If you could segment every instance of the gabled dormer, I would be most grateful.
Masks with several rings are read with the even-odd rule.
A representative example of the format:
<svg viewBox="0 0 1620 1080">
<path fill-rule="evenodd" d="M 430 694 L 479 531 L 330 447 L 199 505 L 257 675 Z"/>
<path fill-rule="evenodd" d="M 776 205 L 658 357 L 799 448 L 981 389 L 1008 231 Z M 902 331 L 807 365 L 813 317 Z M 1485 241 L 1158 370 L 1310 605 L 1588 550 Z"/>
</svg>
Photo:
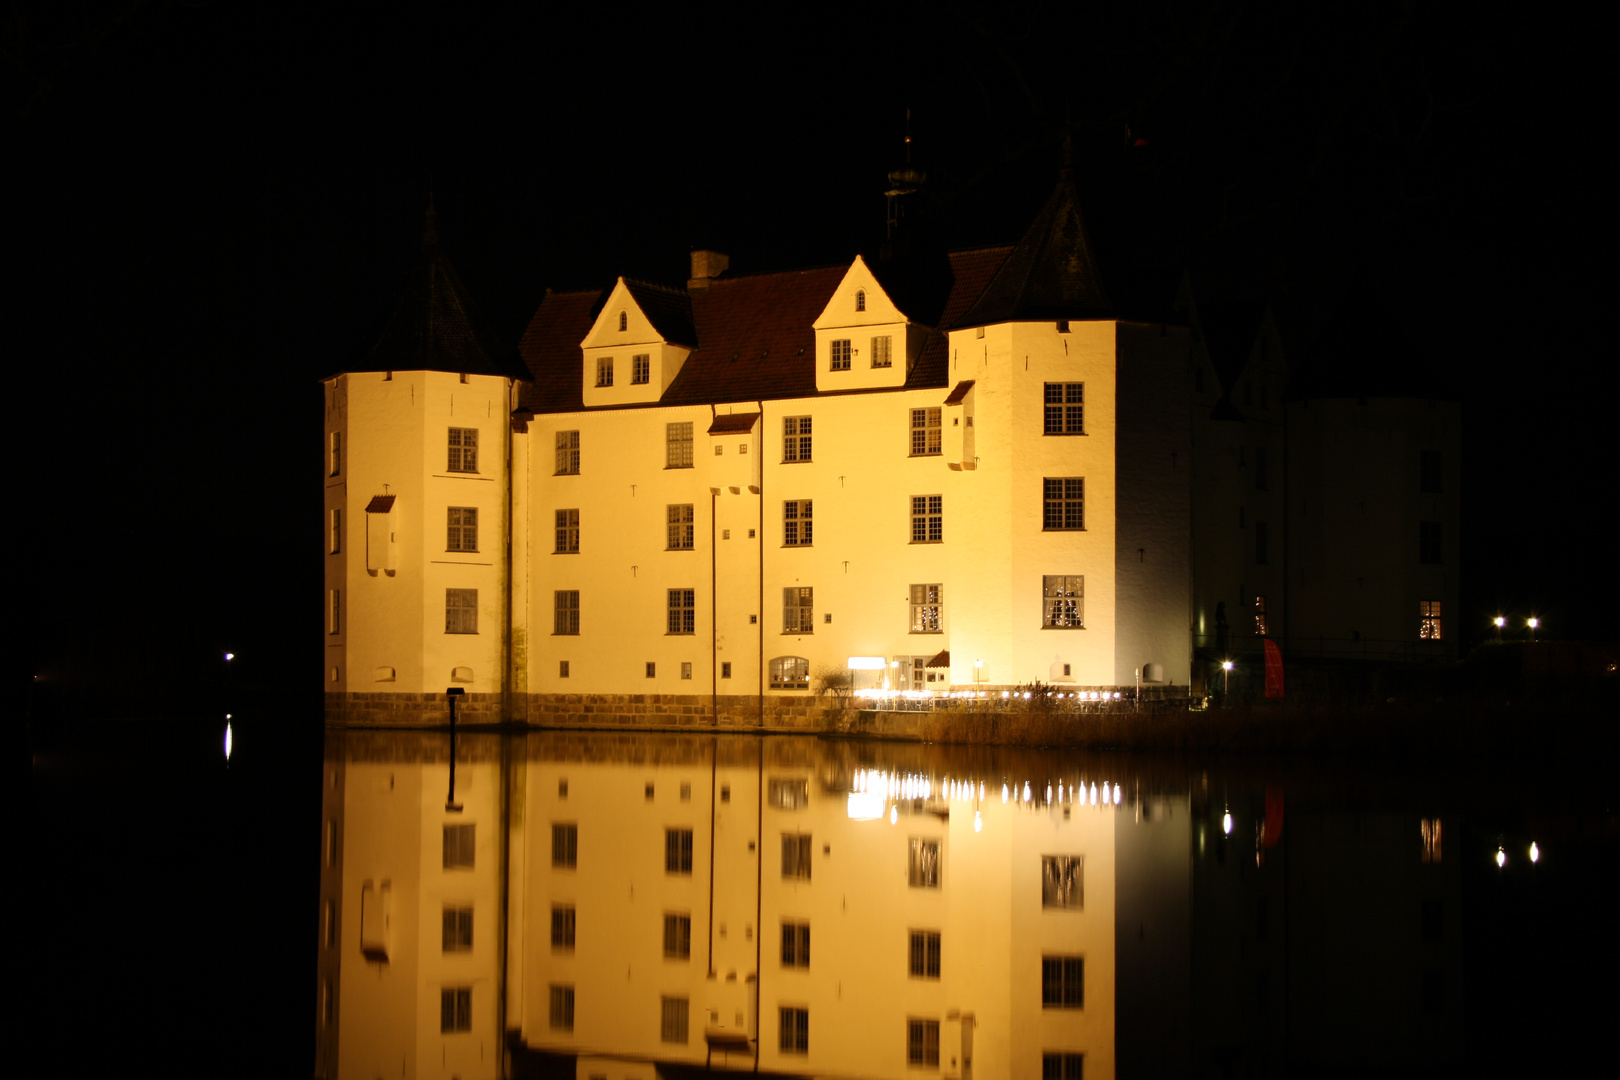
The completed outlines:
<svg viewBox="0 0 1620 1080">
<path fill-rule="evenodd" d="M 620 277 L 581 344 L 583 371 L 582 394 L 585 407 L 596 407 L 653 403 L 659 401 L 696 345 L 689 300 L 685 292 Z"/>
<path fill-rule="evenodd" d="M 912 322 L 887 294 L 862 257 L 857 256 L 815 323 L 817 388 L 821 391 L 902 387 L 930 329 Z"/>
</svg>

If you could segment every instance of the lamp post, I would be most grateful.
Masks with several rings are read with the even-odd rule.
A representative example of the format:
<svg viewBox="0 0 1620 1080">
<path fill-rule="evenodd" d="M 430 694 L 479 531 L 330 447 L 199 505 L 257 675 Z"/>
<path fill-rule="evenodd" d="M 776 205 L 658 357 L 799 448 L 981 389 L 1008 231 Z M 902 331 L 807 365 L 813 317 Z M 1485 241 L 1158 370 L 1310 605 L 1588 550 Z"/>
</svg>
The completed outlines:
<svg viewBox="0 0 1620 1080">
<path fill-rule="evenodd" d="M 1234 663 L 1229 659 L 1223 661 L 1221 665 L 1223 672 L 1223 705 L 1226 704 L 1226 700 L 1229 693 L 1229 683 L 1230 673 L 1234 667 Z"/>
<path fill-rule="evenodd" d="M 1530 633 L 1530 640 L 1534 642 L 1537 630 L 1539 626 L 1539 618 L 1532 616 L 1527 619 L 1527 627 Z"/>
<path fill-rule="evenodd" d="M 1502 641 L 1502 634 L 1506 621 L 1505 617 L 1501 615 L 1497 615 L 1492 621 L 1495 631 L 1495 639 L 1498 644 Z"/>
</svg>

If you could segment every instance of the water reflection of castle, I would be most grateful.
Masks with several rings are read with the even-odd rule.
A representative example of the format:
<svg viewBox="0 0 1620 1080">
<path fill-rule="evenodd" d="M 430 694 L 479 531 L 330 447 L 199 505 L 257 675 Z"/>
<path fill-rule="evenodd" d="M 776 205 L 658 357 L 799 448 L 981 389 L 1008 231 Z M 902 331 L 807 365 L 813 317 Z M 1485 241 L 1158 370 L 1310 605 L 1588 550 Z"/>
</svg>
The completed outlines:
<svg viewBox="0 0 1620 1080">
<path fill-rule="evenodd" d="M 559 1075 L 620 1080 L 688 1066 L 847 1077 L 1077 1078 L 1178 1071 L 1231 1043 L 1255 1061 L 1284 1054 L 1300 1032 L 1332 1035 L 1337 1020 L 1286 1014 L 1285 999 L 1332 992 L 1333 970 L 1300 971 L 1286 955 L 1308 913 L 1285 891 L 1284 846 L 1266 846 L 1260 819 L 1279 825 L 1282 806 L 1237 807 L 1241 829 L 1228 838 L 1208 791 L 1154 794 L 1139 781 L 1028 754 L 966 755 L 923 746 L 830 744 L 815 740 L 542 734 L 462 738 L 450 812 L 448 743 L 443 733 L 333 733 L 325 774 L 320 1030 L 316 1074 L 325 1077 Z M 1428 933 L 1456 880 L 1425 866 L 1432 898 L 1410 919 L 1392 909 L 1340 928 L 1417 1025 L 1397 1049 L 1405 1061 L 1450 1028 L 1442 975 L 1454 950 L 1409 950 L 1400 927 Z M 1378 861 L 1416 862 L 1415 842 L 1375 835 L 1348 879 Z M 1335 908 L 1354 903 L 1373 885 L 1346 880 Z M 1345 1023 L 1365 1022 L 1365 1005 L 1345 1011 Z M 1410 983 L 1419 999 L 1410 1011 L 1399 991 Z"/>
</svg>

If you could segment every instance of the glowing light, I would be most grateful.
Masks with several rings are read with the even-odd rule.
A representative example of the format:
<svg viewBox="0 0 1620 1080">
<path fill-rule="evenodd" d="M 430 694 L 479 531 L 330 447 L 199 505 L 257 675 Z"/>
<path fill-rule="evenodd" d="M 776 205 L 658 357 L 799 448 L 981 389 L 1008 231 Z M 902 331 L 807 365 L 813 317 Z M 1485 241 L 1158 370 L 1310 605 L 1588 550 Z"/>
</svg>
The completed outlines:
<svg viewBox="0 0 1620 1080">
<path fill-rule="evenodd" d="M 1122 801 L 1122 794 L 1120 785 L 1116 783 L 1113 789 L 1113 803 L 1116 805 L 1120 805 Z"/>
<path fill-rule="evenodd" d="M 1050 803 L 1053 797 L 1053 793 L 1051 785 L 1049 783 L 1046 790 L 1046 801 Z"/>
<path fill-rule="evenodd" d="M 898 810 L 897 806 L 890 806 L 889 821 L 891 825 L 897 824 L 898 816 Z"/>
<path fill-rule="evenodd" d="M 1504 627 L 1506 622 L 1505 617 L 1498 615 L 1492 621 L 1493 625 L 1499 629 Z"/>
<path fill-rule="evenodd" d="M 847 815 L 849 819 L 859 821 L 881 819 L 883 815 L 884 801 L 881 796 L 871 793 L 851 792 L 847 799 Z"/>
<path fill-rule="evenodd" d="M 230 759 L 233 747 L 233 734 L 231 725 L 228 721 L 224 737 L 224 754 L 227 761 Z"/>
<path fill-rule="evenodd" d="M 1009 787 L 1004 783 L 1002 789 L 1001 796 L 1001 800 L 1004 805 L 1009 801 Z"/>
<path fill-rule="evenodd" d="M 975 810 L 974 829 L 976 833 L 983 830 L 981 811 Z"/>
<path fill-rule="evenodd" d="M 1234 663 L 1230 660 L 1222 661 L 1221 667 L 1223 671 L 1231 671 L 1234 667 Z"/>
<path fill-rule="evenodd" d="M 861 656 L 849 656 L 846 665 L 850 670 L 880 670 L 887 666 L 885 659 L 881 657 Z"/>
<path fill-rule="evenodd" d="M 1028 802 L 1032 801 L 1032 794 L 1029 782 L 1026 780 L 1023 791 L 1023 801 Z"/>
<path fill-rule="evenodd" d="M 1495 861 L 1498 868 L 1502 868 L 1505 866 L 1506 860 L 1505 850 L 1503 848 L 1499 847 L 1495 857 Z"/>
<path fill-rule="evenodd" d="M 228 662 L 234 659 L 235 654 L 232 652 L 224 652 L 224 660 Z"/>
<path fill-rule="evenodd" d="M 1090 788 L 1089 805 L 1097 805 L 1097 788 L 1094 781 Z"/>
<path fill-rule="evenodd" d="M 1233 828 L 1233 820 L 1229 811 L 1223 812 L 1222 823 L 1222 830 L 1224 835 L 1231 835 Z"/>
<path fill-rule="evenodd" d="M 1539 861 L 1539 849 L 1537 843 L 1531 842 L 1529 849 L 1528 856 L 1531 862 L 1535 863 Z"/>
</svg>

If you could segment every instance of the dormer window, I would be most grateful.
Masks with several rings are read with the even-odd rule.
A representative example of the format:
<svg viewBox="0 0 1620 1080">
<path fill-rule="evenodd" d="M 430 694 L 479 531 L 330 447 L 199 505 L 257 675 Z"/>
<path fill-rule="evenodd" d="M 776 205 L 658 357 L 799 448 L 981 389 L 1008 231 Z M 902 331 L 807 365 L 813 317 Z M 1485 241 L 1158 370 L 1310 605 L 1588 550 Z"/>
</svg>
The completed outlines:
<svg viewBox="0 0 1620 1080">
<path fill-rule="evenodd" d="M 858 312 L 864 312 L 866 309 L 866 295 L 864 290 L 857 290 L 855 297 L 855 310 Z"/>
<path fill-rule="evenodd" d="M 613 373 L 613 357 L 604 357 L 597 360 L 596 387 L 602 388 L 614 386 Z"/>
<path fill-rule="evenodd" d="M 847 371 L 851 369 L 851 358 L 852 354 L 851 343 L 850 339 L 839 339 L 831 341 L 830 358 L 830 371 Z"/>
<path fill-rule="evenodd" d="M 621 311 L 618 316 L 618 329 L 622 332 L 627 330 L 627 312 Z"/>
<path fill-rule="evenodd" d="M 640 385 L 648 384 L 650 380 L 650 354 L 639 354 L 632 357 L 633 366 L 632 379 L 633 384 Z"/>
</svg>

